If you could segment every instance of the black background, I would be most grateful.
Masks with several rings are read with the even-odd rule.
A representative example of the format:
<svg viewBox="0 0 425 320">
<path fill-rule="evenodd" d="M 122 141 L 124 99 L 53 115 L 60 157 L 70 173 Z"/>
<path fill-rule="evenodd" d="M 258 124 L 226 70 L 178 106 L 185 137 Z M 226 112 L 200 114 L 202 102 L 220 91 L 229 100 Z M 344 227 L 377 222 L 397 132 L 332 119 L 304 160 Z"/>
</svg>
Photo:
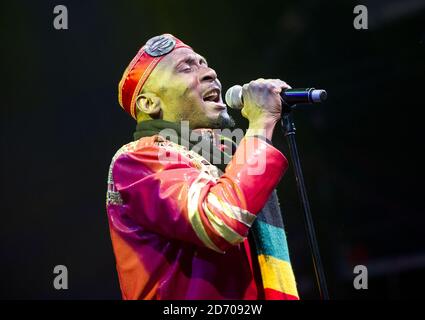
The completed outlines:
<svg viewBox="0 0 425 320">
<path fill-rule="evenodd" d="M 1 3 L 1 144 L 0 299 L 119 299 L 120 293 L 108 228 L 105 206 L 107 172 L 112 156 L 119 147 L 132 139 L 135 121 L 122 111 L 117 102 L 117 86 L 124 69 L 140 47 L 152 36 L 169 32 L 180 38 L 205 57 L 218 74 L 224 89 L 258 78 L 281 78 L 294 87 L 318 87 L 328 90 L 329 100 L 324 104 L 296 112 L 297 139 L 331 298 L 337 299 L 391 299 L 420 297 L 425 275 L 423 168 L 423 123 L 425 59 L 425 7 L 423 1 L 272 1 L 161 1 L 11 1 Z M 278 189 L 284 215 L 293 265 L 302 299 L 318 299 L 318 294 L 293 173 L 290 169 Z M 53 267 L 60 264 L 68 266 L 70 289 L 59 291 L 53 288 Z M 364 263 L 369 269 L 369 290 L 353 289 L 353 266 Z M 366 4 L 369 14 L 369 30 L 355 30 L 353 9 L 356 4 Z M 68 8 L 69 30 L 55 30 L 53 8 L 60 3 Z M 288 149 L 280 131 L 275 130 L 274 143 L 289 157 Z M 248 125 L 235 111 L 230 111 L 241 127 Z"/>
</svg>

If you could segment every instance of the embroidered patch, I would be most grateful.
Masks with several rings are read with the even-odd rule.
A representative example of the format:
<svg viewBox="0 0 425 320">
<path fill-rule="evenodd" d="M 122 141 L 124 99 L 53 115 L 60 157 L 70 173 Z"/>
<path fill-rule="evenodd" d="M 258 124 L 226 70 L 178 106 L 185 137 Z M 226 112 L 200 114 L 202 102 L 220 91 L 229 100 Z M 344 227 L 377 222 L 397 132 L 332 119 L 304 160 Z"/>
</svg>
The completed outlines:
<svg viewBox="0 0 425 320">
<path fill-rule="evenodd" d="M 176 40 L 171 37 L 167 35 L 160 35 L 152 38 L 148 40 L 145 46 L 145 52 L 149 54 L 150 56 L 155 57 L 161 56 L 166 54 L 172 51 L 176 44 Z"/>
</svg>

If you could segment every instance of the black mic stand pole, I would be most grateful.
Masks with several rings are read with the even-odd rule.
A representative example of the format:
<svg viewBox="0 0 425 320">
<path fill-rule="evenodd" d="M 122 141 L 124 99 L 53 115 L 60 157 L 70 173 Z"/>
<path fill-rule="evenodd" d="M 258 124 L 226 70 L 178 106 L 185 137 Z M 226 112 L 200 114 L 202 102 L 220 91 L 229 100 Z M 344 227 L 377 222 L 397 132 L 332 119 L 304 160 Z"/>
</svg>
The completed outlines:
<svg viewBox="0 0 425 320">
<path fill-rule="evenodd" d="M 324 272 L 321 260 L 317 241 L 308 199 L 305 185 L 295 138 L 295 133 L 296 129 L 292 118 L 291 107 L 282 100 L 283 113 L 281 121 L 283 132 L 287 139 L 289 145 L 292 162 L 294 166 L 294 170 L 299 196 L 300 197 L 304 213 L 304 219 L 306 227 L 306 231 L 310 248 L 312 255 L 313 264 L 320 295 L 322 300 L 329 300 L 329 296 Z"/>
</svg>

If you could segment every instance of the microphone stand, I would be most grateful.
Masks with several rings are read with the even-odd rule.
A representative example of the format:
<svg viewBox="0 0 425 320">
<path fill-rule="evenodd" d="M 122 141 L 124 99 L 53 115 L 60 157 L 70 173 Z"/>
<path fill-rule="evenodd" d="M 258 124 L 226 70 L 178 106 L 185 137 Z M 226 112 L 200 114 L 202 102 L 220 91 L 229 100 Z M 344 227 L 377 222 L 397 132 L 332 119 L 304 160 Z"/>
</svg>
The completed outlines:
<svg viewBox="0 0 425 320">
<path fill-rule="evenodd" d="M 287 139 L 289 145 L 291 158 L 293 163 L 298 192 L 302 205 L 304 213 L 304 220 L 309 244 L 312 256 L 313 264 L 320 295 L 322 300 L 329 300 L 329 296 L 324 272 L 321 260 L 317 241 L 309 204 L 300 161 L 295 138 L 295 132 L 296 130 L 291 111 L 293 106 L 290 106 L 282 99 L 283 114 L 281 120 L 282 128 L 284 135 Z"/>
</svg>

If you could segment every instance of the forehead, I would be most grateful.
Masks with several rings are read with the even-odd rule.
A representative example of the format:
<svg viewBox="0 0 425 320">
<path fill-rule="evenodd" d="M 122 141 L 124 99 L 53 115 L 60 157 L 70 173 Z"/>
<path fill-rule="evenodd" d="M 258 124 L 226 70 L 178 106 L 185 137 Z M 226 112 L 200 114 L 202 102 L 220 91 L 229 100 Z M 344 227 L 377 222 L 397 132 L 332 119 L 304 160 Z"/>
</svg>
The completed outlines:
<svg viewBox="0 0 425 320">
<path fill-rule="evenodd" d="M 195 52 L 191 49 L 187 48 L 179 48 L 175 50 L 174 50 L 168 54 L 163 58 L 159 64 L 163 66 L 170 66 L 172 67 L 176 65 L 183 60 L 188 59 L 186 58 L 202 59 L 206 60 L 204 57 Z"/>
</svg>

